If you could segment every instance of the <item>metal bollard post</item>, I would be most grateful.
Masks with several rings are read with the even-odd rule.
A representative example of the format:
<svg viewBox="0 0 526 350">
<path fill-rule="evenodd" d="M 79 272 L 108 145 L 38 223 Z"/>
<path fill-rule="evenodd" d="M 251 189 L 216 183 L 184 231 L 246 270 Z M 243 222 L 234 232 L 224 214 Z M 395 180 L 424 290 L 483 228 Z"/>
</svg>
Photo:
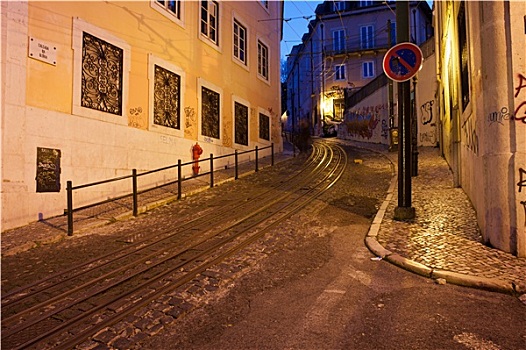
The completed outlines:
<svg viewBox="0 0 526 350">
<path fill-rule="evenodd" d="M 133 199 L 133 216 L 137 216 L 138 214 L 138 209 L 137 190 L 137 171 L 136 169 L 132 169 L 132 179 Z"/>
<path fill-rule="evenodd" d="M 258 146 L 255 146 L 255 172 L 258 172 Z"/>
<path fill-rule="evenodd" d="M 179 201 L 182 197 L 182 174 L 181 163 L 181 159 L 179 159 L 178 162 L 178 193 L 177 198 Z"/>
<path fill-rule="evenodd" d="M 239 179 L 238 178 L 238 152 L 239 151 L 235 150 L 235 180 Z"/>
<path fill-rule="evenodd" d="M 213 159 L 213 155 L 211 152 L 210 157 L 210 186 L 211 188 L 214 187 L 214 180 Z"/>
<path fill-rule="evenodd" d="M 72 181 L 67 181 L 67 187 L 66 185 L 67 195 L 67 219 L 68 227 L 67 232 L 68 236 L 72 236 L 73 234 L 73 208 L 72 187 Z"/>
</svg>

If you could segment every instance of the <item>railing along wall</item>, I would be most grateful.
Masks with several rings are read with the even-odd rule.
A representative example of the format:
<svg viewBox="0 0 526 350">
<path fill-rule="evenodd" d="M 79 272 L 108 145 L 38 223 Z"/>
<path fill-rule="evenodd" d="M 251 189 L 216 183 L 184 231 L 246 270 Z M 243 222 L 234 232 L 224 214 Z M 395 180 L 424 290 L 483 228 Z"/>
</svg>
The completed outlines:
<svg viewBox="0 0 526 350">
<path fill-rule="evenodd" d="M 67 201 L 67 209 L 64 210 L 64 215 L 67 215 L 67 231 L 69 236 L 73 235 L 74 226 L 73 213 L 81 210 L 86 209 L 132 196 L 132 210 L 133 216 L 138 216 L 138 195 L 159 187 L 177 183 L 177 199 L 182 199 L 182 182 L 204 176 L 209 176 L 210 180 L 210 187 L 214 187 L 214 161 L 231 157 L 234 157 L 235 179 L 239 179 L 239 156 L 245 154 L 254 153 L 255 171 L 259 172 L 259 152 L 267 149 L 271 149 L 271 166 L 274 166 L 274 143 L 269 146 L 259 148 L 257 146 L 252 150 L 238 152 L 237 150 L 233 153 L 216 157 L 211 153 L 209 158 L 194 160 L 184 163 L 179 159 L 176 164 L 144 172 L 138 173 L 136 169 L 132 169 L 132 174 L 75 186 L 74 187 L 72 181 L 67 181 L 66 189 Z M 123 195 L 81 206 L 75 208 L 73 201 L 73 191 L 79 190 L 109 183 L 131 179 L 131 192 Z M 139 177 L 167 170 L 177 168 L 177 178 L 171 181 L 167 181 L 161 185 L 138 191 L 137 181 Z M 192 175 L 191 177 L 182 177 L 183 167 L 193 165 L 197 162 L 209 162 L 210 171 Z"/>
</svg>

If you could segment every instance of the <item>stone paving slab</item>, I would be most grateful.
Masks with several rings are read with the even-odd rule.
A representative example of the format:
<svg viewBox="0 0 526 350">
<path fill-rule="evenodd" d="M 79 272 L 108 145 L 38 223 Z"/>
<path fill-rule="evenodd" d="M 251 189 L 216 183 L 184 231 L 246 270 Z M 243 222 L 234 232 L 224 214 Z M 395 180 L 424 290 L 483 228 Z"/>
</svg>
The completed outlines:
<svg viewBox="0 0 526 350">
<path fill-rule="evenodd" d="M 396 265 L 419 274 L 437 279 L 443 279 L 450 283 L 512 294 L 526 294 L 526 258 L 519 258 L 511 254 L 484 245 L 476 217 L 476 213 L 464 191 L 453 186 L 453 176 L 445 159 L 440 156 L 439 148 L 419 147 L 419 174 L 412 178 L 412 204 L 416 212 L 416 217 L 410 221 L 394 221 L 394 210 L 398 204 L 397 177 L 396 171 L 387 197 L 384 203 L 385 211 L 380 210 L 374 222 L 380 225 L 373 224 L 366 239 L 366 245 L 378 256 Z M 385 154 L 396 166 L 397 162 L 397 153 L 389 153 L 376 145 L 376 150 Z M 354 144 L 368 149 L 369 145 Z"/>
</svg>

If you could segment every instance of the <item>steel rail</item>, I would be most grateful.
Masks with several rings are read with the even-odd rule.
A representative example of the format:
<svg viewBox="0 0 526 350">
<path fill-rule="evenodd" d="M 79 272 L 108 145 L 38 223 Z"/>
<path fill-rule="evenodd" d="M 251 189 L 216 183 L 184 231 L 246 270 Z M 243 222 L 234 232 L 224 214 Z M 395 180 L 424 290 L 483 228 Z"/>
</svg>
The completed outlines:
<svg viewBox="0 0 526 350">
<path fill-rule="evenodd" d="M 88 261 L 83 262 L 82 264 L 73 266 L 65 270 L 58 272 L 27 285 L 15 289 L 3 294 L 2 299 L 2 307 L 8 307 L 27 298 L 32 296 L 36 293 L 47 289 L 55 285 L 38 288 L 32 288 L 49 280 L 55 279 L 73 271 L 75 273 L 72 278 L 77 277 L 87 272 L 78 270 L 84 267 L 95 263 L 99 263 L 108 257 L 112 257 L 113 259 L 97 266 L 102 266 L 115 260 L 116 255 L 119 259 L 121 253 L 132 250 L 131 254 L 142 248 L 135 248 L 141 246 L 146 242 L 173 231 L 173 229 L 168 229 L 159 233 L 154 237 L 146 237 L 127 246 L 119 250 L 100 256 L 95 257 Z M 260 198 L 272 191 L 286 186 L 286 183 L 301 175 L 305 171 L 315 162 L 320 154 L 312 152 L 300 172 L 297 172 L 286 180 L 281 182 L 274 188 L 272 188 L 265 192 L 259 194 Z M 235 210 L 245 205 L 244 203 L 234 206 L 215 213 L 214 217 L 205 219 L 211 221 L 217 217 L 221 217 L 228 212 L 235 212 Z M 201 218 L 196 218 L 185 222 L 183 226 L 193 227 L 197 221 L 204 220 Z M 17 299 L 8 300 L 11 296 L 25 292 Z M 183 231 L 187 227 L 178 227 L 178 231 Z M 165 237 L 153 243 L 161 242 L 168 237 Z M 3 321 L 7 320 L 9 318 L 4 318 Z M 31 293 L 26 292 L 30 289 Z"/>
<path fill-rule="evenodd" d="M 18 330 L 17 331 L 21 330 L 17 327 L 14 328 Z M 261 209 L 263 210 L 267 209 L 265 208 Z M 81 286 L 84 287 L 85 287 L 85 285 Z M 247 218 L 243 219 L 243 220 L 247 220 L 245 219 Z M 106 275 L 105 277 L 107 277 Z"/>
<path fill-rule="evenodd" d="M 140 309 L 158 297 L 174 290 L 182 285 L 189 282 L 193 279 L 200 273 L 222 261 L 254 242 L 282 222 L 288 219 L 292 214 L 297 213 L 322 194 L 327 191 L 340 179 L 344 172 L 347 164 L 347 157 L 345 151 L 338 146 L 343 153 L 345 161 L 339 170 L 337 166 L 342 164 L 341 158 L 336 166 L 325 179 L 335 175 L 332 181 L 324 186 L 317 194 L 312 196 L 298 206 L 264 228 L 259 230 L 247 239 L 211 260 L 198 266 L 186 274 L 176 282 L 172 281 L 168 284 L 165 284 L 164 288 L 157 290 L 147 298 L 143 298 L 139 301 L 135 303 L 125 311 L 120 311 L 118 315 L 112 318 L 108 318 L 97 325 L 96 330 L 90 329 L 77 334 L 74 338 L 58 345 L 57 349 L 70 349 L 86 339 L 95 332 L 105 327 L 109 326 L 118 322 L 128 315 Z M 315 188 L 310 188 L 309 193 L 315 190 Z M 307 195 L 304 193 L 298 200 Z"/>
</svg>

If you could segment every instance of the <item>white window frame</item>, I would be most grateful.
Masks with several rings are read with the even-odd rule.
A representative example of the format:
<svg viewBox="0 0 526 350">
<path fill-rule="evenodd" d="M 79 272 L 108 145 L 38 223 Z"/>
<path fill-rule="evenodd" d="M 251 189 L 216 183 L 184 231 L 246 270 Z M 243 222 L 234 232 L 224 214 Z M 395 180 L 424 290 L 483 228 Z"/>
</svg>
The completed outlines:
<svg viewBox="0 0 526 350">
<path fill-rule="evenodd" d="M 199 6 L 199 14 L 198 12 L 199 25 L 198 30 L 200 39 L 214 47 L 219 48 L 221 43 L 219 39 L 220 37 L 220 25 L 221 27 L 220 18 L 221 10 L 219 1 L 210 0 L 206 0 L 208 5 L 213 4 L 216 10 L 214 14 L 213 14 L 216 20 L 215 33 L 215 39 L 210 38 L 210 23 L 211 13 L 209 8 L 207 8 L 207 23 L 206 21 L 207 29 L 207 34 L 203 33 L 201 28 L 202 22 L 202 2 L 201 0 L 198 2 Z"/>
<path fill-rule="evenodd" d="M 334 80 L 337 81 L 341 81 L 346 80 L 346 68 L 345 64 L 338 64 L 340 65 L 335 65 L 335 73 Z"/>
<path fill-rule="evenodd" d="M 338 29 L 333 31 L 332 30 L 333 50 L 336 52 L 340 52 L 345 51 L 346 45 L 346 36 L 345 29 Z"/>
<path fill-rule="evenodd" d="M 249 60 L 248 59 L 249 37 L 248 27 L 246 26 L 244 22 L 237 17 L 233 17 L 232 33 L 232 37 L 233 41 L 232 48 L 232 54 L 234 61 L 242 66 L 247 69 Z M 243 28 L 245 32 L 245 41 L 244 45 L 245 59 L 244 61 L 237 57 L 235 53 L 236 41 L 236 37 L 235 28 L 237 22 L 237 25 Z"/>
<path fill-rule="evenodd" d="M 164 5 L 160 3 L 156 0 L 150 0 L 150 7 L 175 23 L 184 28 L 185 27 L 184 18 L 184 7 L 185 1 L 181 0 L 174 0 L 177 4 L 179 12 L 175 13 L 168 9 L 167 4 L 166 5 L 167 0 L 166 0 Z"/>
<path fill-rule="evenodd" d="M 257 43 L 257 74 L 258 78 L 266 82 L 266 83 L 270 83 L 270 52 L 269 45 L 264 41 L 260 38 L 258 38 Z M 266 69 L 266 76 L 262 74 L 260 68 L 262 65 L 260 51 L 260 45 L 266 49 L 266 64 L 264 65 Z"/>
<path fill-rule="evenodd" d="M 259 107 L 258 106 L 257 113 L 257 118 L 258 138 L 259 142 L 264 144 L 269 145 L 272 143 L 272 119 L 270 113 L 266 109 Z M 268 117 L 269 119 L 269 140 L 263 139 L 259 137 L 259 126 L 260 128 L 259 119 L 259 115 L 262 114 Z"/>
<path fill-rule="evenodd" d="M 247 150 L 252 148 L 253 143 L 250 138 L 251 130 L 251 117 L 252 111 L 250 103 L 246 100 L 238 96 L 234 95 L 232 97 L 232 143 L 239 149 Z M 235 110 L 235 104 L 236 102 L 243 105 L 247 107 L 248 111 L 248 126 L 247 135 L 248 145 L 245 145 L 236 143 L 235 134 L 235 117 L 236 119 Z"/>
<path fill-rule="evenodd" d="M 375 44 L 375 29 L 374 25 L 362 25 L 364 26 L 360 26 L 360 45 L 361 49 L 369 49 L 374 48 Z"/>
<path fill-rule="evenodd" d="M 198 102 L 198 141 L 210 144 L 222 145 L 222 140 L 224 136 L 223 123 L 223 110 L 224 106 L 223 95 L 223 91 L 220 87 L 213 84 L 209 82 L 202 78 L 198 78 L 198 92 L 197 96 Z M 220 105 L 219 112 L 219 131 L 220 135 L 219 139 L 206 136 L 202 135 L 201 131 L 202 123 L 202 87 L 212 90 L 219 94 L 219 101 Z"/>
<path fill-rule="evenodd" d="M 362 78 L 367 79 L 376 77 L 375 76 L 374 61 L 365 61 L 363 62 L 362 63 Z"/>
<path fill-rule="evenodd" d="M 77 17 L 73 18 L 73 31 L 72 46 L 74 58 L 73 71 L 73 91 L 72 114 L 99 120 L 115 124 L 128 125 L 128 117 L 127 113 L 128 107 L 129 79 L 131 63 L 131 46 L 123 40 L 111 34 L 105 30 L 91 24 Z M 121 110 L 123 115 L 117 115 L 81 106 L 82 82 L 82 62 L 83 40 L 83 32 L 86 32 L 96 37 L 120 48 L 123 50 L 123 65 Z"/>
<path fill-rule="evenodd" d="M 185 82 L 186 77 L 183 69 L 177 66 L 172 63 L 155 56 L 149 53 L 148 58 L 149 100 L 149 130 L 156 132 L 166 134 L 178 137 L 184 137 L 185 114 L 184 115 Z M 179 120 L 179 129 L 175 129 L 156 124 L 154 122 L 154 99 L 155 67 L 157 65 L 180 76 L 179 113 L 180 111 Z"/>
</svg>

